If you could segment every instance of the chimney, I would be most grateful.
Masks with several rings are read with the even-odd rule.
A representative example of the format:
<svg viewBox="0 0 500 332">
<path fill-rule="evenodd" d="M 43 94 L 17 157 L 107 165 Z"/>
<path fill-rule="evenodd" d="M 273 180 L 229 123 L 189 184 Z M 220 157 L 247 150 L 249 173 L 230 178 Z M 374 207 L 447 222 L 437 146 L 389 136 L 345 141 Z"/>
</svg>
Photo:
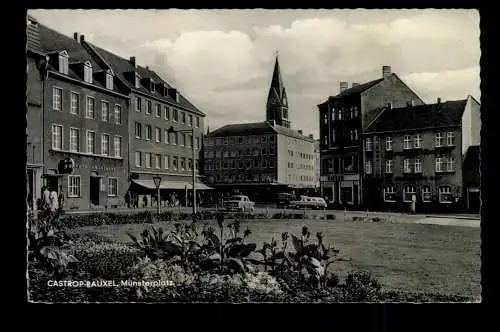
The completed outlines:
<svg viewBox="0 0 500 332">
<path fill-rule="evenodd" d="M 352 84 L 352 88 L 353 87 L 360 85 L 360 83 L 353 82 Z"/>
<path fill-rule="evenodd" d="M 389 102 L 387 107 L 389 108 L 387 109 L 392 109 L 393 107 L 393 106 L 392 102 Z"/>
<path fill-rule="evenodd" d="M 80 43 L 83 44 L 85 40 L 85 38 L 83 34 L 81 35 L 80 36 Z"/>
<path fill-rule="evenodd" d="M 312 133 L 307 136 L 311 139 L 313 139 L 314 138 Z"/>
<path fill-rule="evenodd" d="M 437 99 L 437 103 L 440 104 L 441 103 L 441 99 L 439 96 Z"/>
<path fill-rule="evenodd" d="M 385 78 L 389 77 L 391 74 L 391 67 L 389 66 L 382 66 L 382 77 Z"/>
<path fill-rule="evenodd" d="M 298 130 L 298 133 L 301 135 L 303 135 L 303 131 L 302 130 Z"/>
<path fill-rule="evenodd" d="M 74 36 L 74 40 L 77 41 L 78 41 L 78 34 L 76 31 L 73 36 Z"/>
<path fill-rule="evenodd" d="M 346 90 L 348 89 L 348 82 L 340 82 L 340 91 L 339 89 L 340 93 L 341 93 Z"/>
<path fill-rule="evenodd" d="M 136 58 L 137 57 L 134 56 L 130 57 L 129 61 L 134 67 L 135 69 L 136 65 Z"/>
<path fill-rule="evenodd" d="M 149 66 L 146 66 L 145 69 L 149 71 Z"/>
</svg>

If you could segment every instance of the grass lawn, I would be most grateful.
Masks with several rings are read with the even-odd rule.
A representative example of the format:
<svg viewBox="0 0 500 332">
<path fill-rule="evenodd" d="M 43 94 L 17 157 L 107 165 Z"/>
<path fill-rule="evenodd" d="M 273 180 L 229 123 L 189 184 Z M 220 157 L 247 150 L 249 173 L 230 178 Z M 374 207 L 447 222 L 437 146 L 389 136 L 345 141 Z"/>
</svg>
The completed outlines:
<svg viewBox="0 0 500 332">
<path fill-rule="evenodd" d="M 386 290 L 396 290 L 412 292 L 435 292 L 480 298 L 480 261 L 480 228 L 403 223 L 372 222 L 332 220 L 251 220 L 241 222 L 242 232 L 247 226 L 253 231 L 248 240 L 257 243 L 259 249 L 263 242 L 269 242 L 274 235 L 280 242 L 280 234 L 285 231 L 299 235 L 303 225 L 308 226 L 313 236 L 319 231 L 323 233 L 325 244 L 330 243 L 340 250 L 340 255 L 351 260 L 346 262 L 338 262 L 331 265 L 329 270 L 343 277 L 350 271 L 356 270 L 369 272 L 379 279 Z M 95 232 L 121 242 L 130 242 L 127 231 L 137 235 L 151 224 L 129 224 L 125 225 L 107 225 L 91 227 L 83 227 L 72 231 L 81 233 Z M 171 228 L 171 223 L 158 223 L 157 227 Z"/>
</svg>

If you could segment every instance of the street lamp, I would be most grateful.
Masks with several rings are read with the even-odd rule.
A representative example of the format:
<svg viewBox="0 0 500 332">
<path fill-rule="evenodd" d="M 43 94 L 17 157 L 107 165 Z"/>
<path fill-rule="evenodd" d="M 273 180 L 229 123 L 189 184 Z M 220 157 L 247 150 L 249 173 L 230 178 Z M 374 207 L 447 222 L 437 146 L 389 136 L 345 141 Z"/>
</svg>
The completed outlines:
<svg viewBox="0 0 500 332">
<path fill-rule="evenodd" d="M 191 141 L 192 155 L 192 166 L 191 164 L 192 172 L 192 176 L 193 198 L 193 218 L 195 218 L 196 212 L 196 191 L 195 187 L 196 183 L 195 166 L 195 157 L 196 159 L 195 150 L 195 131 L 193 126 L 192 129 L 184 130 L 175 130 L 172 125 L 168 130 L 168 134 L 175 133 L 184 133 L 188 132 L 191 133 L 191 137 L 192 143 Z"/>
<path fill-rule="evenodd" d="M 154 176 L 153 179 L 155 185 L 157 190 L 157 219 L 159 222 L 160 214 L 160 188 L 161 180 L 162 180 L 160 176 Z"/>
</svg>

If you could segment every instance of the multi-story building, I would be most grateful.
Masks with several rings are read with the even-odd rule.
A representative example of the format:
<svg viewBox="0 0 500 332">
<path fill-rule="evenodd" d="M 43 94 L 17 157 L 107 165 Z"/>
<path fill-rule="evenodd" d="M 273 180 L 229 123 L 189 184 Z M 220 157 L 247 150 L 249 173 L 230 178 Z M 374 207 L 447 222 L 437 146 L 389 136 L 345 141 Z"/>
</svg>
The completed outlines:
<svg viewBox="0 0 500 332">
<path fill-rule="evenodd" d="M 27 165 L 26 173 L 27 179 L 27 199 L 29 207 L 36 212 L 37 208 L 37 201 L 41 196 L 42 179 L 43 169 L 43 161 L 42 157 L 43 145 L 42 133 L 43 129 L 43 83 L 47 62 L 46 56 L 43 52 L 40 43 L 38 29 L 38 23 L 33 17 L 28 17 L 27 28 L 27 63 L 28 67 L 27 76 L 27 113 L 27 125 L 26 129 L 27 141 L 26 151 Z"/>
<path fill-rule="evenodd" d="M 464 190 L 462 168 L 462 163 L 469 150 L 479 146 L 480 104 L 470 96 L 464 100 L 442 102 L 438 99 L 438 103 L 429 105 L 409 106 L 401 108 L 385 109 L 364 133 L 364 173 L 365 199 L 370 209 L 397 210 L 407 210 L 410 203 L 415 199 L 417 211 L 455 211 L 462 210 L 464 206 Z"/>
<path fill-rule="evenodd" d="M 320 126 L 321 172 L 321 195 L 336 206 L 359 206 L 363 205 L 362 188 L 363 161 L 362 138 L 363 129 L 368 127 L 377 117 L 381 111 L 387 108 L 424 104 L 420 97 L 405 84 L 396 74 L 392 73 L 390 66 L 383 66 L 381 78 L 362 84 L 355 83 L 349 88 L 347 82 L 340 82 L 340 91 L 338 95 L 329 97 L 324 103 L 318 105 Z"/>
<path fill-rule="evenodd" d="M 129 99 L 127 93 L 117 81 L 113 70 L 96 61 L 91 53 L 75 38 L 68 37 L 37 23 L 40 48 L 48 57 L 46 76 L 42 88 L 43 128 L 40 136 L 43 140 L 42 160 L 45 168 L 44 181 L 51 189 L 65 194 L 65 209 L 87 208 L 120 205 L 126 190 L 126 181 L 128 170 L 128 124 L 127 107 Z M 36 93 L 38 84 L 30 84 L 28 90 Z"/>
<path fill-rule="evenodd" d="M 320 175 L 321 177 L 320 168 L 321 163 L 320 160 L 320 154 L 321 156 L 320 149 L 320 141 L 318 138 L 314 143 L 314 147 L 315 151 L 314 155 L 315 165 L 314 163 L 315 175 L 315 180 L 314 186 L 316 191 L 319 192 L 320 188 Z"/>
<path fill-rule="evenodd" d="M 196 189 L 208 189 L 201 181 L 200 160 L 205 114 L 192 104 L 175 88 L 169 84 L 156 73 L 147 66 L 143 68 L 137 64 L 135 56 L 127 59 L 121 57 L 85 41 L 83 34 L 80 38 L 88 51 L 93 53 L 100 62 L 111 68 L 130 96 L 130 106 L 128 114 L 129 164 L 131 191 L 139 194 L 139 204 L 150 206 L 152 201 L 151 196 L 156 196 L 156 187 L 153 180 L 154 175 L 162 178 L 160 188 L 164 189 L 162 200 L 168 199 L 167 190 L 174 190 L 183 191 L 192 187 L 192 172 L 195 168 Z M 175 132 L 169 131 L 172 127 Z"/>
<path fill-rule="evenodd" d="M 230 191 L 236 189 L 249 195 L 256 201 L 264 201 L 270 199 L 271 195 L 279 191 L 291 189 L 301 190 L 306 189 L 314 189 L 315 170 L 314 165 L 314 140 L 296 131 L 266 121 L 264 122 L 226 125 L 208 134 L 205 139 L 204 151 L 205 163 L 205 172 L 208 183 L 223 191 Z"/>
<path fill-rule="evenodd" d="M 299 130 L 294 130 L 290 128 L 286 91 L 281 75 L 277 57 L 275 64 L 267 101 L 265 122 L 249 123 L 227 125 L 207 134 L 204 146 L 205 170 L 208 183 L 213 185 L 221 191 L 231 191 L 235 189 L 248 194 L 256 201 L 265 201 L 271 199 L 272 195 L 278 191 L 291 190 L 302 192 L 306 190 L 314 190 L 315 184 L 315 147 L 312 135 L 306 136 Z"/>
</svg>

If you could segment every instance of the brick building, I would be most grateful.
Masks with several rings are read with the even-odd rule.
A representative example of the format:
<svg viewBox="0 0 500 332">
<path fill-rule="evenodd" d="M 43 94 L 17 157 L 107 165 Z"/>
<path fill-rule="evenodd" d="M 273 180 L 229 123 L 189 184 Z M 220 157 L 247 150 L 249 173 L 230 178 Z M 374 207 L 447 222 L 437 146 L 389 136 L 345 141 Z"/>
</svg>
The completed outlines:
<svg viewBox="0 0 500 332">
<path fill-rule="evenodd" d="M 42 89 L 42 110 L 43 128 L 40 136 L 43 140 L 42 158 L 44 166 L 44 183 L 57 192 L 62 191 L 65 197 L 65 209 L 84 209 L 116 205 L 120 205 L 126 190 L 125 182 L 128 172 L 128 131 L 127 104 L 129 99 L 126 92 L 116 79 L 112 70 L 98 62 L 94 58 L 77 39 L 68 37 L 37 23 L 40 47 L 48 57 L 46 77 Z M 62 172 L 61 167 L 65 161 L 73 171 L 69 174 Z M 29 84 L 29 90 L 36 91 L 35 85 Z"/>
<path fill-rule="evenodd" d="M 40 44 L 38 28 L 38 23 L 33 17 L 28 17 L 27 28 L 27 63 L 28 67 L 27 74 L 27 111 L 27 125 L 26 129 L 27 141 L 26 151 L 27 165 L 26 173 L 27 181 L 27 199 L 29 207 L 36 211 L 37 209 L 37 201 L 41 196 L 43 165 L 42 153 L 43 149 L 42 129 L 43 127 L 43 111 L 42 107 L 43 93 L 43 82 L 46 69 L 47 60 Z"/>
<path fill-rule="evenodd" d="M 340 82 L 340 90 L 338 95 L 329 97 L 324 103 L 318 105 L 320 126 L 321 174 L 321 195 L 337 207 L 348 206 L 354 208 L 363 204 L 362 190 L 363 162 L 363 156 L 362 133 L 379 114 L 384 109 L 388 107 L 401 107 L 409 104 L 416 105 L 424 104 L 420 97 L 405 84 L 396 74 L 392 73 L 390 66 L 383 66 L 381 78 L 363 84 L 353 83 L 350 89 L 347 82 Z"/>
<path fill-rule="evenodd" d="M 462 165 L 466 156 L 474 158 L 473 150 L 479 145 L 480 104 L 470 96 L 464 100 L 442 102 L 438 99 L 436 104 L 385 109 L 364 133 L 364 179 L 366 203 L 369 209 L 384 210 L 400 210 L 407 211 L 414 195 L 416 198 L 416 212 L 450 212 L 463 210 L 466 202 Z M 479 187 L 472 186 L 473 192 Z"/>
<path fill-rule="evenodd" d="M 185 190 L 192 188 L 192 168 L 195 167 L 196 189 L 210 189 L 201 182 L 200 162 L 205 114 L 196 107 L 174 87 L 168 83 L 155 72 L 148 67 L 143 67 L 138 65 L 134 56 L 126 59 L 89 43 L 84 42 L 88 49 L 104 63 L 109 65 L 126 88 L 130 95 L 131 100 L 128 120 L 129 126 L 129 154 L 130 186 L 132 191 L 139 194 L 139 205 L 151 205 L 156 193 L 153 176 L 161 176 L 162 200 L 169 199 L 172 192 L 177 192 L 185 197 Z M 177 131 L 169 133 L 170 126 Z M 193 148 L 196 156 L 193 161 Z"/>
</svg>

